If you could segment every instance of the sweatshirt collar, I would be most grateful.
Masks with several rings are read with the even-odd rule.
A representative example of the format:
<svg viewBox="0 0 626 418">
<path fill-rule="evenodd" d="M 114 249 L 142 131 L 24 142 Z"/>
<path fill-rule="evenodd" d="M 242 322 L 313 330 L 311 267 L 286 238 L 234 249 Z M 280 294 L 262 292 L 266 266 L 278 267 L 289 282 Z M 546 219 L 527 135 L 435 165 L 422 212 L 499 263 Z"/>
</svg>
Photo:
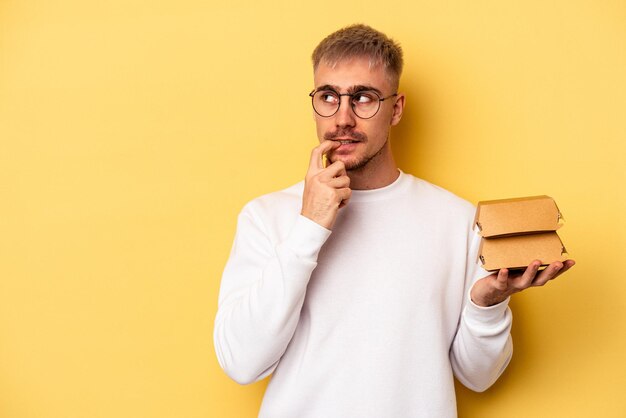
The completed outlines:
<svg viewBox="0 0 626 418">
<path fill-rule="evenodd" d="M 401 170 L 399 170 L 399 176 L 395 181 L 388 185 L 380 188 L 368 190 L 352 190 L 350 201 L 350 203 L 355 202 L 363 202 L 381 200 L 389 199 L 401 193 L 408 185 L 410 181 L 409 177 Z"/>
</svg>

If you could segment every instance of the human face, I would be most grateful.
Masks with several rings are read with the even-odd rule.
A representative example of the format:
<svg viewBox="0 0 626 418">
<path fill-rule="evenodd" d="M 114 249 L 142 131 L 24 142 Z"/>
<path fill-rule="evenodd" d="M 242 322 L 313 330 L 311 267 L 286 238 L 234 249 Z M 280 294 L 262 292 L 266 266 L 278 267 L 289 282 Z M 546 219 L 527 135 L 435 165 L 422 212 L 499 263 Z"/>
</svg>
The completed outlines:
<svg viewBox="0 0 626 418">
<path fill-rule="evenodd" d="M 381 102 L 379 111 L 371 119 L 362 119 L 356 116 L 349 103 L 349 97 L 342 96 L 340 108 L 333 116 L 325 117 L 314 114 L 319 142 L 326 140 L 343 141 L 350 141 L 329 152 L 328 157 L 330 162 L 343 161 L 347 170 L 358 170 L 373 164 L 379 166 L 395 166 L 388 141 L 390 127 L 397 124 L 401 117 L 404 100 L 402 94 Z M 360 90 L 374 90 L 382 97 L 387 97 L 395 93 L 389 79 L 382 66 L 378 65 L 370 69 L 369 58 L 355 58 L 343 61 L 332 67 L 323 62 L 319 64 L 314 74 L 314 82 L 316 90 L 325 86 L 331 88 L 340 93 L 353 93 Z"/>
</svg>

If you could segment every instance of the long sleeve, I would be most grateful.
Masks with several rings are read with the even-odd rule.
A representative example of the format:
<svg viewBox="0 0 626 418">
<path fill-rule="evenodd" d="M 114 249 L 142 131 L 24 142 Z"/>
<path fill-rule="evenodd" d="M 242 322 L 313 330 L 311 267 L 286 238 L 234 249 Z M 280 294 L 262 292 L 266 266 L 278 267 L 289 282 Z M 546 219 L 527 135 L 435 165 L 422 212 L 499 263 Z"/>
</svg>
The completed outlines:
<svg viewBox="0 0 626 418">
<path fill-rule="evenodd" d="M 239 216 L 237 231 L 231 254 L 223 274 L 214 331 L 214 342 L 219 364 L 232 379 L 242 384 L 254 383 L 272 373 L 290 341 L 297 326 L 309 279 L 316 266 L 319 251 L 330 234 L 329 230 L 300 215 L 294 221 L 289 232 L 283 238 L 275 231 L 271 231 L 249 203 Z"/>
<path fill-rule="evenodd" d="M 486 308 L 480 307 L 468 301 L 463 312 L 459 329 L 451 350 L 451 362 L 455 375 L 466 387 L 479 392 L 486 390 L 497 380 L 508 364 L 512 355 L 512 340 L 510 334 L 512 317 L 507 300 L 497 305 Z"/>
<path fill-rule="evenodd" d="M 467 295 L 475 280 L 487 274 L 477 263 L 478 240 L 471 232 L 474 208 L 467 202 L 436 186 L 402 173 L 393 184 L 376 190 L 354 190 L 349 204 L 339 212 L 332 233 L 300 215 L 303 184 L 255 200 L 240 216 L 235 243 L 224 273 L 215 328 L 215 346 L 220 364 L 233 379 L 245 384 L 272 374 L 259 415 L 270 418 L 402 417 L 457 417 L 452 369 L 462 382 L 475 390 L 485 389 L 499 374 L 510 356 L 509 334 L 510 318 L 506 304 L 486 309 L 471 305 Z"/>
<path fill-rule="evenodd" d="M 506 368 L 511 358 L 513 346 L 510 332 L 512 324 L 512 315 L 508 303 L 510 298 L 496 305 L 489 307 L 481 307 L 473 303 L 469 296 L 470 288 L 477 280 L 490 274 L 476 264 L 476 254 L 480 239 L 477 235 L 472 238 L 471 252 L 468 258 L 469 272 L 470 279 L 466 287 L 464 304 L 457 332 L 450 353 L 450 359 L 455 376 L 467 387 L 478 392 L 484 391 L 494 383 Z"/>
</svg>

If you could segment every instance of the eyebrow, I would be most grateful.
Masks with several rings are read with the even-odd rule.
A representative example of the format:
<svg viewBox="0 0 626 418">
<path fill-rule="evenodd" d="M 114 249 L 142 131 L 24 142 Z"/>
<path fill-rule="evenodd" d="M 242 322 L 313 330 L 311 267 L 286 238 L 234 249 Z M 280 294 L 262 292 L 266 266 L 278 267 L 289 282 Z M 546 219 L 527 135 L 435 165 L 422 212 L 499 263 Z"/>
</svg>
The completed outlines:
<svg viewBox="0 0 626 418">
<path fill-rule="evenodd" d="M 348 88 L 348 93 L 352 94 L 353 93 L 360 91 L 368 90 L 373 91 L 382 96 L 382 92 L 378 89 L 372 86 L 368 85 L 356 85 Z"/>
<path fill-rule="evenodd" d="M 351 86 L 347 89 L 347 94 L 352 94 L 356 92 L 368 90 L 373 91 L 382 96 L 382 92 L 378 89 L 370 85 L 355 85 Z M 315 89 L 315 91 L 328 90 L 332 90 L 338 92 L 342 89 L 337 86 L 326 84 L 320 86 Z"/>
</svg>

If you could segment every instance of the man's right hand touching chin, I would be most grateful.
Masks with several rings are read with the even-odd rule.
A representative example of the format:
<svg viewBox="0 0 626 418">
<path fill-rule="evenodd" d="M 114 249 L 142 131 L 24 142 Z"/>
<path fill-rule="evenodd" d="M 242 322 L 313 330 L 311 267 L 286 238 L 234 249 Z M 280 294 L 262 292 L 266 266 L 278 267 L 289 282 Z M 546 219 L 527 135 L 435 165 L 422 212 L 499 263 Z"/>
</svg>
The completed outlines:
<svg viewBox="0 0 626 418">
<path fill-rule="evenodd" d="M 326 140 L 312 150 L 310 162 L 305 180 L 302 209 L 301 214 L 327 229 L 331 230 L 334 224 L 339 209 L 347 204 L 351 196 L 350 181 L 343 162 L 337 161 L 324 168 L 323 156 L 341 144 L 335 141 Z"/>
</svg>

